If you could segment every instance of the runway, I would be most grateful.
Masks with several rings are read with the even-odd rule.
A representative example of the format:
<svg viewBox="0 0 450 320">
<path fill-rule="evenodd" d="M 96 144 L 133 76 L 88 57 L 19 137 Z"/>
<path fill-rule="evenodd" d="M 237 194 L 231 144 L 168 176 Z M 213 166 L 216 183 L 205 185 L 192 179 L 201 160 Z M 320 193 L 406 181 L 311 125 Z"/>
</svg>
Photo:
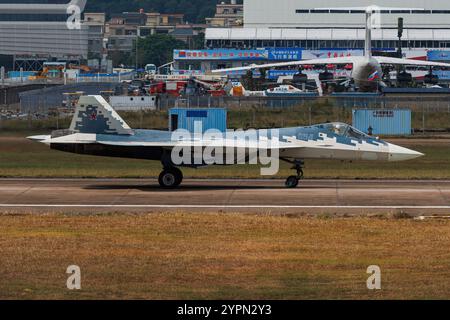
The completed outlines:
<svg viewBox="0 0 450 320">
<path fill-rule="evenodd" d="M 285 189 L 283 180 L 185 180 L 181 188 L 174 190 L 160 190 L 156 180 L 88 179 L 0 179 L 0 213 L 46 213 L 59 212 L 82 213 L 108 213 L 115 212 L 138 213 L 165 212 L 225 212 L 310 214 L 327 213 L 349 215 L 391 213 L 400 212 L 415 215 L 433 214 L 450 215 L 450 181 L 418 181 L 304 180 L 298 189 Z"/>
</svg>

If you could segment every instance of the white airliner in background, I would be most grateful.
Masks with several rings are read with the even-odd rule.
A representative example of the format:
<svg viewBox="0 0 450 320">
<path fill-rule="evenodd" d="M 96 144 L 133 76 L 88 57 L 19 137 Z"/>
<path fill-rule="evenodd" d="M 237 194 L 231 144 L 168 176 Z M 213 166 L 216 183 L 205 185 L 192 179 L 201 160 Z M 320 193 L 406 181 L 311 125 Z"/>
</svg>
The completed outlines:
<svg viewBox="0 0 450 320">
<path fill-rule="evenodd" d="M 353 68 L 351 78 L 354 82 L 357 88 L 364 90 L 376 89 L 380 86 L 386 86 L 383 82 L 383 74 L 382 65 L 406 65 L 450 68 L 450 64 L 409 59 L 404 59 L 380 56 L 372 56 L 372 44 L 373 14 L 379 13 L 382 10 L 403 10 L 400 8 L 389 8 L 374 6 L 360 8 L 326 8 L 326 10 L 343 11 L 357 10 L 366 12 L 366 29 L 364 56 L 355 56 L 331 58 L 321 58 L 309 60 L 259 65 L 254 64 L 244 67 L 213 70 L 214 73 L 237 71 L 259 69 L 309 65 L 343 65 L 352 64 Z M 425 10 L 423 9 L 413 9 L 416 10 Z M 325 9 L 321 8 L 316 10 Z"/>
</svg>

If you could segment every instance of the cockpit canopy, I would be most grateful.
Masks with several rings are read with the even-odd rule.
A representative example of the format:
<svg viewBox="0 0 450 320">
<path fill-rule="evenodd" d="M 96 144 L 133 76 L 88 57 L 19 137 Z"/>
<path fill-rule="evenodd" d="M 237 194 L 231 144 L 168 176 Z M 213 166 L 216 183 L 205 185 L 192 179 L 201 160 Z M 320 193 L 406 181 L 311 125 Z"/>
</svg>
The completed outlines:
<svg viewBox="0 0 450 320">
<path fill-rule="evenodd" d="M 319 128 L 324 131 L 327 132 L 337 135 L 345 137 L 359 140 L 373 138 L 368 135 L 349 125 L 344 123 L 334 122 L 335 123 L 330 123 L 318 125 Z"/>
</svg>

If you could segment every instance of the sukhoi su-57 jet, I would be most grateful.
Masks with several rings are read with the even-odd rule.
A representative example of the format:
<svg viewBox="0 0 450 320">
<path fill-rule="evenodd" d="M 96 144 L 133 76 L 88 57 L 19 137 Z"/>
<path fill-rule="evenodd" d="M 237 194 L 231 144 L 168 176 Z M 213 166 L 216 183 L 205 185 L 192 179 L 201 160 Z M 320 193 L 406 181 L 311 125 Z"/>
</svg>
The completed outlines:
<svg viewBox="0 0 450 320">
<path fill-rule="evenodd" d="M 291 163 L 297 174 L 286 179 L 286 187 L 295 188 L 303 177 L 303 164 L 304 160 L 326 159 L 358 161 L 358 160 L 385 161 L 398 161 L 409 160 L 422 156 L 422 153 L 404 148 L 365 134 L 349 125 L 342 123 L 330 123 L 320 124 L 304 127 L 298 127 L 262 130 L 255 130 L 256 134 L 254 140 L 248 140 L 247 131 L 242 131 L 234 136 L 233 141 L 227 138 L 226 133 L 210 138 L 203 138 L 195 136 L 184 138 L 174 138 L 173 133 L 168 131 L 131 129 L 125 122 L 113 109 L 102 96 L 82 96 L 77 104 L 74 116 L 69 129 L 55 131 L 50 135 L 29 137 L 29 139 L 39 141 L 48 145 L 53 149 L 61 151 L 85 155 L 142 159 L 161 161 L 163 169 L 159 177 L 159 182 L 162 188 L 175 188 L 181 184 L 183 177 L 180 167 L 199 167 L 207 165 L 206 163 L 186 164 L 175 164 L 171 156 L 173 149 L 180 145 L 186 148 L 206 148 L 211 146 L 229 148 L 253 148 L 257 151 L 276 152 L 278 159 Z M 243 153 L 248 156 L 249 152 Z"/>
</svg>

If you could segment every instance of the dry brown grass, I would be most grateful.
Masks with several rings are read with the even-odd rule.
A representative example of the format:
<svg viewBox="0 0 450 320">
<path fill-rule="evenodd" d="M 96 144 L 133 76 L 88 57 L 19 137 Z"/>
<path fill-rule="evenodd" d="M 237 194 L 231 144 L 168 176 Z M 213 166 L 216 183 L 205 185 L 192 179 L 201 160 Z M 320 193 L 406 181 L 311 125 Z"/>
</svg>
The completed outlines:
<svg viewBox="0 0 450 320">
<path fill-rule="evenodd" d="M 144 215 L 116 215 L 82 216 L 48 215 L 0 216 L 0 298 L 38 299 L 124 298 L 163 299 L 175 298 L 186 299 L 345 299 L 381 298 L 406 299 L 450 298 L 450 221 L 424 221 L 372 218 L 339 219 L 301 218 L 231 214 L 160 214 Z M 82 290 L 75 292 L 66 289 L 66 267 L 73 263 L 82 268 Z M 366 289 L 366 267 L 375 264 L 382 268 L 382 290 L 375 292 Z"/>
</svg>

